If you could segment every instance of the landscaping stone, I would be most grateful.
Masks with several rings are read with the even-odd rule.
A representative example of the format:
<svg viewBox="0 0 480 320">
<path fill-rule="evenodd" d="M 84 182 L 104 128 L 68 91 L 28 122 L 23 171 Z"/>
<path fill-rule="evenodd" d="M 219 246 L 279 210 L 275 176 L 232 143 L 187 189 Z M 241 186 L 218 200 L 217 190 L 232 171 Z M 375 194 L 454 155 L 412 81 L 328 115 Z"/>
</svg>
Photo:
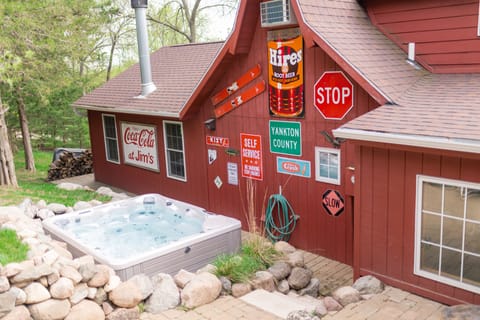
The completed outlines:
<svg viewBox="0 0 480 320">
<path fill-rule="evenodd" d="M 338 301 L 333 298 L 329 296 L 328 296 L 323 299 L 323 303 L 325 306 L 328 312 L 339 311 L 343 309 L 343 307 Z"/>
<path fill-rule="evenodd" d="M 337 301 L 344 307 L 349 304 L 357 302 L 361 300 L 360 294 L 357 290 L 350 286 L 345 286 L 337 289 L 332 293 L 332 297 Z"/>
<path fill-rule="evenodd" d="M 72 266 L 68 265 L 64 266 L 60 269 L 60 275 L 63 277 L 70 279 L 75 285 L 81 282 L 83 278 L 81 274 L 79 273 L 77 269 Z"/>
<path fill-rule="evenodd" d="M 83 201 L 79 201 L 74 204 L 73 209 L 75 211 L 84 210 L 92 208 L 92 206 L 89 202 Z"/>
<path fill-rule="evenodd" d="M 294 247 L 287 242 L 283 241 L 279 241 L 274 244 L 274 249 L 279 252 L 283 254 L 287 255 L 296 251 L 295 247 Z"/>
<path fill-rule="evenodd" d="M 451 307 L 444 307 L 441 313 L 441 320 L 476 320 L 480 319 L 480 305 L 461 304 L 463 305 L 449 306 Z"/>
<path fill-rule="evenodd" d="M 72 280 L 68 278 L 62 277 L 50 287 L 50 293 L 52 297 L 52 298 L 59 299 L 67 299 L 71 297 L 74 293 L 74 285 Z"/>
<path fill-rule="evenodd" d="M 278 291 L 283 294 L 287 294 L 290 290 L 290 287 L 287 280 L 284 279 L 279 282 L 277 286 L 277 291 Z"/>
<path fill-rule="evenodd" d="M 28 308 L 33 319 L 63 320 L 67 316 L 70 311 L 70 304 L 68 300 L 62 300 L 50 299 L 40 303 L 29 305 Z"/>
<path fill-rule="evenodd" d="M 269 272 L 274 276 L 277 281 L 280 281 L 288 277 L 291 272 L 292 268 L 287 262 L 281 261 L 279 261 L 275 263 L 269 268 L 268 267 L 268 272 Z"/>
<path fill-rule="evenodd" d="M 47 209 L 51 210 L 55 215 L 63 214 L 67 212 L 67 208 L 65 205 L 57 203 L 51 203 L 47 205 Z"/>
<path fill-rule="evenodd" d="M 79 265 L 78 270 L 79 273 L 82 277 L 82 282 L 87 282 L 91 280 L 95 274 L 96 272 L 96 270 L 94 262 L 90 262 L 92 263 L 84 263 Z"/>
<path fill-rule="evenodd" d="M 300 310 L 296 311 L 293 311 L 288 314 L 286 320 L 320 320 L 320 318 L 311 312 L 304 310 Z"/>
<path fill-rule="evenodd" d="M 291 268 L 297 267 L 301 268 L 305 267 L 304 258 L 304 254 L 302 251 L 298 251 L 298 250 L 294 252 L 287 255 L 287 262 L 293 267 Z"/>
<path fill-rule="evenodd" d="M 120 308 L 115 310 L 106 317 L 106 320 L 136 320 L 140 319 L 140 313 L 137 307 L 133 308 L 128 308 L 130 309 Z"/>
<path fill-rule="evenodd" d="M 28 304 L 32 304 L 41 302 L 47 300 L 51 298 L 51 296 L 49 292 L 44 286 L 37 282 L 33 282 L 24 288 L 24 293 L 25 291 L 27 297 L 25 303 Z"/>
<path fill-rule="evenodd" d="M 234 283 L 232 286 L 232 296 L 236 298 L 238 298 L 252 291 L 252 286 L 248 283 Z"/>
<path fill-rule="evenodd" d="M 156 314 L 169 309 L 174 308 L 179 305 L 180 301 L 180 295 L 179 290 L 174 280 L 170 275 L 161 273 L 152 277 L 153 288 L 154 286 L 153 292 L 147 300 L 145 304 L 145 310 L 152 313 Z"/>
<path fill-rule="evenodd" d="M 144 299 L 144 295 L 140 289 L 135 282 L 131 281 L 127 281 L 122 283 L 109 293 L 108 297 L 113 304 L 119 307 L 126 308 L 131 308 L 136 306 Z"/>
<path fill-rule="evenodd" d="M 100 305 L 108 299 L 108 295 L 103 288 L 99 287 L 101 288 L 95 288 L 97 289 L 95 292 L 93 299 L 96 303 Z M 90 299 L 91 294 L 90 287 L 88 296 Z"/>
<path fill-rule="evenodd" d="M 221 291 L 222 286 L 220 281 L 217 277 L 212 274 L 207 272 L 204 272 L 199 274 L 189 282 L 181 292 L 181 301 L 184 306 L 188 308 L 194 308 L 214 301 L 219 295 Z"/>
<path fill-rule="evenodd" d="M 152 282 L 149 277 L 144 274 L 137 274 L 125 282 L 130 282 L 136 286 L 139 290 L 141 293 L 141 300 L 145 300 L 146 298 L 152 294 L 154 288 Z"/>
<path fill-rule="evenodd" d="M 263 289 L 267 291 L 271 292 L 275 291 L 275 282 L 274 277 L 270 272 L 266 271 L 257 271 L 254 278 L 252 279 L 251 283 L 253 288 L 256 289 Z"/>
<path fill-rule="evenodd" d="M 311 270 L 306 269 L 299 267 L 294 267 L 290 275 L 287 280 L 288 280 L 289 285 L 292 289 L 299 290 L 304 288 L 309 284 L 313 274 Z"/>
<path fill-rule="evenodd" d="M 370 275 L 365 276 L 358 278 L 352 286 L 352 287 L 359 291 L 361 295 L 377 294 L 383 292 L 383 291 L 385 287 L 383 282 L 376 278 Z"/>
<path fill-rule="evenodd" d="M 26 293 L 21 289 L 17 287 L 13 286 L 12 286 L 9 291 L 10 292 L 14 294 L 16 298 L 15 303 L 17 306 L 25 303 L 26 301 Z"/>
<path fill-rule="evenodd" d="M 103 312 L 106 316 L 113 312 L 115 310 L 113 306 L 109 302 L 105 302 L 101 304 Z"/>
<path fill-rule="evenodd" d="M 74 183 L 66 182 L 62 182 L 58 184 L 57 183 L 57 188 L 69 191 L 80 190 L 82 190 L 84 187 L 81 185 Z"/>
<path fill-rule="evenodd" d="M 87 298 L 89 291 L 89 289 L 86 283 L 79 283 L 74 287 L 74 291 L 70 299 L 71 304 L 73 305 L 77 304 L 84 299 Z"/>
<path fill-rule="evenodd" d="M 111 268 L 105 265 L 96 265 L 96 271 L 94 275 L 88 282 L 88 286 L 93 287 L 101 287 L 108 283 L 110 276 L 110 270 Z"/>
<path fill-rule="evenodd" d="M 23 270 L 12 278 L 10 280 L 11 283 L 20 283 L 31 282 L 39 279 L 44 276 L 48 276 L 49 274 L 53 273 L 53 271 L 52 267 L 46 264 L 40 264 L 42 265 L 29 267 Z"/>
<path fill-rule="evenodd" d="M 29 312 L 28 308 L 22 305 L 16 307 L 9 313 L 1 319 L 4 320 L 31 320 L 30 312 Z"/>
<path fill-rule="evenodd" d="M 176 284 L 179 288 L 183 289 L 187 283 L 191 281 L 195 276 L 195 273 L 190 272 L 183 269 L 181 269 L 173 278 Z"/>
<path fill-rule="evenodd" d="M 89 300 L 84 300 L 72 307 L 70 311 L 64 320 L 105 320 L 105 314 L 100 306 L 94 302 Z"/>
<path fill-rule="evenodd" d="M 305 288 L 301 289 L 298 291 L 299 295 L 307 295 L 316 298 L 319 296 L 319 292 L 320 280 L 316 278 L 312 278 L 309 283 Z"/>
<path fill-rule="evenodd" d="M 121 284 L 121 280 L 119 276 L 115 275 L 111 276 L 110 276 L 108 283 L 104 286 L 104 289 L 107 293 L 112 291 L 114 289 L 119 285 Z"/>
<path fill-rule="evenodd" d="M 218 278 L 222 284 L 222 289 L 221 294 L 224 295 L 229 295 L 231 292 L 232 286 L 232 282 L 227 278 L 223 276 L 222 276 Z"/>
<path fill-rule="evenodd" d="M 10 288 L 10 284 L 7 277 L 3 276 L 0 276 L 0 293 L 3 293 L 9 290 Z"/>
<path fill-rule="evenodd" d="M 13 292 L 9 291 L 4 293 L 0 294 L 0 318 L 11 312 L 15 307 L 15 303 L 16 297 Z"/>
</svg>

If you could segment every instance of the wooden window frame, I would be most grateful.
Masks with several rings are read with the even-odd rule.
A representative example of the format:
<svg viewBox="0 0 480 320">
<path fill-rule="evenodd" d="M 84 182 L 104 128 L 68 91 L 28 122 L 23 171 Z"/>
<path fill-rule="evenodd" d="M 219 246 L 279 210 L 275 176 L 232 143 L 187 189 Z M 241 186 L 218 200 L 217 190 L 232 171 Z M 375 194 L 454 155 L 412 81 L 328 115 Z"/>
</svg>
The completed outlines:
<svg viewBox="0 0 480 320">
<path fill-rule="evenodd" d="M 464 282 L 463 275 L 464 258 L 466 254 L 479 258 L 480 254 L 470 252 L 465 249 L 466 222 L 480 224 L 480 220 L 475 220 L 467 218 L 467 200 L 464 200 L 463 213 L 463 218 L 457 217 L 444 212 L 445 187 L 454 187 L 461 188 L 461 195 L 468 194 L 469 189 L 474 189 L 480 191 L 480 184 L 456 180 L 421 175 L 417 175 L 416 188 L 415 232 L 414 255 L 414 274 L 435 281 L 476 293 L 480 293 L 480 284 L 478 286 Z M 453 248 L 443 244 L 443 230 L 444 232 L 443 222 L 445 218 L 450 219 L 454 218 L 462 223 L 463 227 L 461 239 L 462 241 L 462 249 Z M 426 210 L 422 210 L 423 200 L 423 187 L 425 182 L 429 183 L 442 184 L 441 205 L 441 209 L 439 213 Z M 460 281 L 441 275 L 442 267 L 442 263 L 441 259 L 443 250 L 454 251 L 461 254 L 460 271 Z M 439 244 L 422 239 L 422 218 L 424 214 L 427 215 L 440 217 L 441 222 L 439 233 Z M 434 246 L 439 248 L 438 272 L 427 271 L 421 268 L 421 243 Z"/>
<path fill-rule="evenodd" d="M 337 185 L 341 185 L 341 150 L 339 149 L 330 148 L 322 147 L 315 147 L 315 180 L 321 182 Z M 320 173 L 320 153 L 323 153 L 321 152 L 331 154 L 336 154 L 338 157 L 338 163 L 337 172 L 338 178 L 336 179 L 321 176 Z"/>
<path fill-rule="evenodd" d="M 182 122 L 165 120 L 163 122 L 164 145 L 165 155 L 165 160 L 167 177 L 173 179 L 185 182 L 187 181 L 186 156 L 185 151 L 183 124 Z M 167 124 L 172 124 L 179 125 L 181 134 L 182 146 L 182 150 L 172 149 L 168 147 L 167 134 L 166 128 Z M 170 151 L 181 152 L 183 156 L 183 169 L 184 173 L 183 177 L 181 176 L 175 175 L 171 173 L 171 168 L 169 158 L 170 160 L 169 153 Z"/>
<path fill-rule="evenodd" d="M 118 130 L 115 115 L 109 114 L 102 114 L 102 123 L 104 140 L 105 154 L 106 161 L 111 163 L 120 164 L 120 154 L 118 140 Z M 106 117 L 113 118 L 114 127 L 115 133 L 115 137 L 107 137 L 107 135 L 105 123 L 105 119 Z M 110 153 L 109 146 L 106 140 L 110 140 L 115 141 L 116 148 L 117 160 L 113 159 L 110 158 Z"/>
</svg>

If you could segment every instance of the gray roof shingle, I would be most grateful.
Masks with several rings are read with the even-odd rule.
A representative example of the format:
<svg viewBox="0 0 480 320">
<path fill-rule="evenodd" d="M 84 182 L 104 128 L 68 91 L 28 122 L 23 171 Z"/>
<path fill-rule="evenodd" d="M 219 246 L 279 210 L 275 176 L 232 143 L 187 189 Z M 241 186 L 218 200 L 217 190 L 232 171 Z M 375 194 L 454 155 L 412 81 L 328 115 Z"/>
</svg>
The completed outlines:
<svg viewBox="0 0 480 320">
<path fill-rule="evenodd" d="M 73 105 L 74 107 L 127 113 L 157 115 L 169 117 L 178 117 L 185 104 L 206 72 L 223 44 L 223 42 L 212 42 L 214 43 L 193 44 L 164 47 L 151 54 L 152 79 L 157 89 L 145 98 L 136 98 L 141 92 L 141 85 L 139 63 L 136 64 L 98 88 L 77 100 Z"/>
</svg>

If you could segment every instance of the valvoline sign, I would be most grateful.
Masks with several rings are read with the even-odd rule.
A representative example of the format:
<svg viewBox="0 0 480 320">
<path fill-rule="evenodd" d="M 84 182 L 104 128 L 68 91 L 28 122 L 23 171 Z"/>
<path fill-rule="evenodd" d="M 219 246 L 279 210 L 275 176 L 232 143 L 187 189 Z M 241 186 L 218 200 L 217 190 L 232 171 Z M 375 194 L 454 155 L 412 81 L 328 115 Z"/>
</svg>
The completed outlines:
<svg viewBox="0 0 480 320">
<path fill-rule="evenodd" d="M 311 166 L 310 161 L 299 160 L 295 159 L 281 157 L 277 157 L 277 172 L 283 174 L 294 175 L 309 178 L 311 177 Z"/>
</svg>

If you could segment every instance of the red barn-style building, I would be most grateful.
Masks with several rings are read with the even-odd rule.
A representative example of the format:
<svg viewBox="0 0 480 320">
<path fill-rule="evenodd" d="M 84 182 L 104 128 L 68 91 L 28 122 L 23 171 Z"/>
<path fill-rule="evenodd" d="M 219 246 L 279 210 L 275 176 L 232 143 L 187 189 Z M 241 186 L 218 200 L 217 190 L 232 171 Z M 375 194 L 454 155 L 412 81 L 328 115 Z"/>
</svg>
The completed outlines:
<svg viewBox="0 0 480 320">
<path fill-rule="evenodd" d="M 140 73 L 138 64 L 75 102 L 74 107 L 88 110 L 96 180 L 137 193 L 156 192 L 240 219 L 246 229 L 245 207 L 248 179 L 255 185 L 257 213 L 261 214 L 265 197 L 281 192 L 299 217 L 289 240 L 293 245 L 354 266 L 354 276 L 373 274 L 387 283 L 448 304 L 480 302 L 480 124 L 480 74 L 479 5 L 477 1 L 298 0 L 257 1 L 241 0 L 233 30 L 226 42 L 185 45 L 162 48 L 151 55 L 152 77 L 157 90 L 140 99 Z"/>
</svg>

